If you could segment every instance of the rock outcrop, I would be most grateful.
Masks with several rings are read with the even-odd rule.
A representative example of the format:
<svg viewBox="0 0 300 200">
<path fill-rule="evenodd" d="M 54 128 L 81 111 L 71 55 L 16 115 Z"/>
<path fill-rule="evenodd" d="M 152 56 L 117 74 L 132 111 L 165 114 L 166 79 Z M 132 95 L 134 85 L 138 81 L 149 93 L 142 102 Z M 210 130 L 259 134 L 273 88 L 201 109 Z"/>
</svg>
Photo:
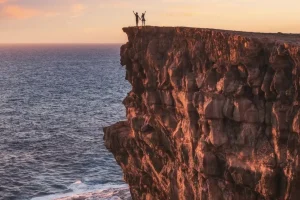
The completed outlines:
<svg viewBox="0 0 300 200">
<path fill-rule="evenodd" d="M 127 121 L 117 123 L 104 129 L 105 145 L 114 155 L 118 163 L 123 169 L 125 181 L 130 185 L 133 200 L 240 200 L 260 200 L 264 199 L 297 200 L 300 196 L 300 36 L 289 34 L 266 34 L 192 28 L 168 27 L 146 27 L 144 28 L 123 28 L 124 32 L 128 35 L 129 42 L 121 47 L 121 64 L 127 67 L 126 79 L 132 84 L 132 90 L 123 102 L 127 110 Z"/>
</svg>

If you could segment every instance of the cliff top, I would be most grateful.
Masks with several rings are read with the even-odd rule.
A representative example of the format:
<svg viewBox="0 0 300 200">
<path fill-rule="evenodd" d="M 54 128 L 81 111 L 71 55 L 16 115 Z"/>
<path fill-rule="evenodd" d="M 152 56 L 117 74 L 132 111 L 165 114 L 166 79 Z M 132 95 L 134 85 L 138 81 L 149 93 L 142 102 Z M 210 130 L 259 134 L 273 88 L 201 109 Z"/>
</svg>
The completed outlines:
<svg viewBox="0 0 300 200">
<path fill-rule="evenodd" d="M 168 27 L 150 26 L 146 26 L 144 27 L 125 27 L 124 26 L 123 31 L 128 34 L 128 35 L 133 33 L 137 30 L 141 31 L 143 33 L 150 33 L 154 34 L 161 33 L 170 33 L 168 34 L 174 33 L 178 33 L 186 35 L 207 32 L 207 33 L 216 34 L 221 33 L 222 35 L 225 34 L 231 36 L 239 36 L 247 38 L 255 38 L 261 40 L 266 40 L 270 42 L 275 42 L 292 44 L 298 46 L 300 46 L 300 34 L 282 33 L 281 32 L 275 33 L 271 33 L 249 32 L 237 31 L 227 30 L 215 29 L 203 28 L 181 27 Z"/>
</svg>

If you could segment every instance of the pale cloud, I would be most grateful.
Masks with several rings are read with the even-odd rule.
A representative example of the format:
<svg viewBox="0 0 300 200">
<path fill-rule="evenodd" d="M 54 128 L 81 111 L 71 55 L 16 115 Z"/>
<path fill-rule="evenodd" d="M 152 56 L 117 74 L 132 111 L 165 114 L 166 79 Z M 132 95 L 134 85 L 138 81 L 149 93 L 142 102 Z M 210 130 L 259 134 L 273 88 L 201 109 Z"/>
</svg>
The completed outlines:
<svg viewBox="0 0 300 200">
<path fill-rule="evenodd" d="M 117 2 L 112 3 L 112 7 L 117 8 L 132 8 L 134 4 L 129 2 L 119 1 L 115 1 Z"/>
<path fill-rule="evenodd" d="M 71 13 L 72 13 L 71 17 L 73 18 L 78 17 L 82 15 L 86 9 L 86 6 L 82 4 L 73 4 L 71 7 Z"/>
<path fill-rule="evenodd" d="M 186 1 L 184 0 L 162 0 L 162 2 L 171 3 L 180 3 Z"/>
<path fill-rule="evenodd" d="M 163 14 L 162 12 L 162 16 L 179 17 L 179 18 L 183 17 L 187 17 L 198 16 L 204 12 L 200 10 L 201 9 L 191 6 L 172 6 L 174 7 L 169 7 Z"/>
<path fill-rule="evenodd" d="M 99 28 L 94 27 L 90 27 L 88 28 L 84 28 L 83 31 L 85 34 L 91 34 L 100 32 L 102 30 Z"/>
<path fill-rule="evenodd" d="M 46 17 L 50 17 L 48 18 L 52 17 L 56 17 L 61 15 L 62 14 L 57 12 L 53 12 L 49 11 L 51 12 L 45 12 L 44 15 Z"/>
<path fill-rule="evenodd" d="M 55 17 L 61 15 L 59 12 L 51 11 L 40 10 L 31 8 L 24 7 L 17 5 L 5 5 L 1 7 L 0 8 L 0 20 L 3 19 L 11 19 L 18 20 L 27 19 L 39 16 L 40 17 L 48 17 L 46 18 Z M 0 0 L 0 1 L 4 1 L 5 0 Z"/>
<path fill-rule="evenodd" d="M 163 15 L 163 16 L 178 17 L 189 17 L 196 16 L 200 14 L 199 12 L 193 12 L 185 11 L 187 12 L 181 11 L 175 11 L 171 12 L 167 12 L 161 15 Z"/>
<path fill-rule="evenodd" d="M 41 6 L 41 8 L 32 8 L 18 4 L 17 5 L 17 1 L 5 0 L 0 0 L 0 20 L 10 19 L 19 20 L 32 18 L 37 17 L 43 17 L 50 18 L 59 16 L 63 16 L 62 11 L 57 11 L 48 9 L 44 10 Z M 68 10 L 65 14 L 67 18 L 67 15 L 72 18 L 76 18 L 82 16 L 85 10 L 86 10 L 86 6 L 83 4 L 76 3 L 78 4 L 74 4 L 68 5 L 70 7 L 64 7 Z M 14 2 L 14 4 L 11 3 Z"/>
<path fill-rule="evenodd" d="M 33 17 L 39 15 L 41 12 L 38 10 L 34 9 L 26 8 L 16 5 L 6 5 L 8 6 L 4 6 L 0 11 L 0 14 L 1 18 L 8 19 L 25 19 Z"/>
</svg>

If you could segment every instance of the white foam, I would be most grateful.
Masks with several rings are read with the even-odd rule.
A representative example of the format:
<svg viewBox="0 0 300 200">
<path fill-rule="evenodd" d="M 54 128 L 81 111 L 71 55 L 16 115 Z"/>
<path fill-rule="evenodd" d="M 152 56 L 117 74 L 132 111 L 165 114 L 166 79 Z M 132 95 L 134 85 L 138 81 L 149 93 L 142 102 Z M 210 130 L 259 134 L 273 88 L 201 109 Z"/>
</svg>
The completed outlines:
<svg viewBox="0 0 300 200">
<path fill-rule="evenodd" d="M 93 200 L 120 200 L 124 199 L 128 200 L 131 199 L 129 190 L 128 185 L 124 184 L 123 185 L 101 184 L 90 186 L 85 184 L 80 181 L 76 181 L 76 182 L 72 184 L 67 188 L 73 191 L 71 192 L 70 192 L 62 194 L 57 194 L 40 197 L 36 197 L 31 199 L 32 200 L 74 200 L 78 199 Z"/>
</svg>

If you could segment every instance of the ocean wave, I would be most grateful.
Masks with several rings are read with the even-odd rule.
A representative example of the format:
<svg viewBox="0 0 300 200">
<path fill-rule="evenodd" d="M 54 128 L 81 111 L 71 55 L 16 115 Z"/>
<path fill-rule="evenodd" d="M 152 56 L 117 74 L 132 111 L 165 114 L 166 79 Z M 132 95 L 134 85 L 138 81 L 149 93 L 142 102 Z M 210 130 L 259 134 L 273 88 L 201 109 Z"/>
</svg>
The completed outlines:
<svg viewBox="0 0 300 200">
<path fill-rule="evenodd" d="M 70 192 L 65 193 L 61 194 L 56 194 L 45 196 L 32 198 L 31 200 L 131 200 L 131 197 L 128 185 L 125 184 L 121 185 L 104 184 L 94 185 L 87 185 L 81 182 L 82 181 L 77 181 L 69 186 L 68 188 Z"/>
</svg>

